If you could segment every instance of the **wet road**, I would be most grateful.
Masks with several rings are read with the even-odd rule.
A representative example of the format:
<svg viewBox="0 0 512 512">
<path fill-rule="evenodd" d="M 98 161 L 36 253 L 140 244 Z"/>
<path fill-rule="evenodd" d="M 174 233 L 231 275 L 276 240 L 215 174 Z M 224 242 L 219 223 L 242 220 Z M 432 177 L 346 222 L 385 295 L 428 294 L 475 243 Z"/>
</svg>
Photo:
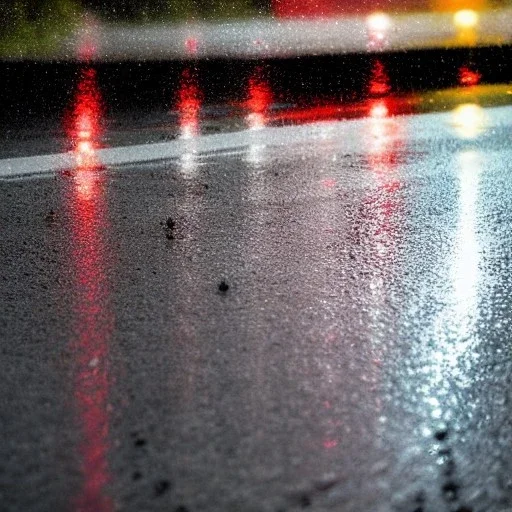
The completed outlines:
<svg viewBox="0 0 512 512">
<path fill-rule="evenodd" d="M 283 127 L 265 127 L 266 114 L 255 99 L 247 131 L 199 137 L 194 95 L 182 95 L 181 138 L 159 147 L 169 151 L 149 163 L 131 164 L 119 159 L 123 151 L 97 149 L 89 134 L 96 130 L 95 100 L 85 84 L 76 105 L 76 149 L 62 168 L 34 177 L 28 168 L 17 177 L 5 171 L 0 182 L 1 380 L 0 509 L 8 511 L 292 511 L 503 512 L 512 510 L 511 337 L 510 332 L 512 192 L 510 142 L 512 107 L 486 108 L 465 101 L 448 112 L 390 117 L 390 99 L 369 100 L 366 118 Z"/>
</svg>

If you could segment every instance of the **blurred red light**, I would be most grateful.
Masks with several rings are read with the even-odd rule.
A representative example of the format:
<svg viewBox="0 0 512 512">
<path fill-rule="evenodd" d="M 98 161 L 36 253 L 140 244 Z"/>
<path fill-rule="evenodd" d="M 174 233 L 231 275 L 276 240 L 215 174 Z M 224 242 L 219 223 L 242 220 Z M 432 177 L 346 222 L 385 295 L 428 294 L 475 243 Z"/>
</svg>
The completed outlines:
<svg viewBox="0 0 512 512">
<path fill-rule="evenodd" d="M 459 69 L 459 84 L 462 86 L 473 86 L 479 84 L 482 76 L 478 71 L 473 71 L 468 67 L 464 66 Z"/>
<path fill-rule="evenodd" d="M 323 442 L 324 449 L 330 449 L 334 448 L 338 445 L 338 441 L 334 439 L 328 439 Z"/>
<path fill-rule="evenodd" d="M 263 77 L 261 68 L 257 68 L 253 76 L 249 79 L 248 88 L 248 97 L 245 105 L 249 112 L 247 119 L 248 124 L 251 129 L 259 129 L 264 127 L 267 123 L 268 111 L 273 101 L 273 97 L 272 92 L 268 83 Z"/>
<path fill-rule="evenodd" d="M 196 74 L 187 67 L 182 73 L 180 87 L 178 91 L 177 107 L 179 115 L 179 121 L 181 136 L 184 138 L 191 138 L 199 135 L 199 116 L 202 96 L 197 81 Z"/>
<path fill-rule="evenodd" d="M 86 166 L 96 166 L 91 159 L 98 146 L 101 130 L 102 103 L 96 78 L 96 71 L 92 68 L 86 68 L 82 72 L 77 88 L 73 104 L 73 108 L 71 116 L 71 121 L 68 125 L 68 135 L 70 139 L 72 147 L 77 157 L 77 165 L 82 169 Z"/>
<path fill-rule="evenodd" d="M 381 61 L 377 59 L 374 63 L 371 73 L 370 81 L 369 82 L 368 91 L 371 96 L 380 96 L 388 94 L 391 90 L 389 83 L 389 77 L 384 66 Z"/>
<path fill-rule="evenodd" d="M 71 112 L 66 118 L 66 130 L 75 159 L 75 167 L 76 173 L 74 177 L 77 192 L 80 199 L 88 201 L 95 197 L 96 191 L 96 177 L 94 172 L 100 168 L 100 164 L 98 160 L 96 151 L 99 146 L 99 141 L 101 134 L 102 102 L 94 68 L 87 67 L 83 69 L 78 82 L 73 100 Z"/>
<path fill-rule="evenodd" d="M 198 47 L 198 41 L 197 39 L 192 37 L 185 40 L 185 47 L 188 53 L 194 55 L 197 53 Z"/>
<path fill-rule="evenodd" d="M 327 178 L 321 181 L 324 187 L 330 189 L 336 187 L 336 180 L 333 178 Z"/>
</svg>

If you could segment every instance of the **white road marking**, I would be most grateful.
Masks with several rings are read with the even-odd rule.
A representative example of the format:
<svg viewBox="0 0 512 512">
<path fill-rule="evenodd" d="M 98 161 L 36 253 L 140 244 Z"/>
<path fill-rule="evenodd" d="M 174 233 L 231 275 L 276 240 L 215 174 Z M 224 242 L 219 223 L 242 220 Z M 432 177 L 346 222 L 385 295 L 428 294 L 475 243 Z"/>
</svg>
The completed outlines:
<svg viewBox="0 0 512 512">
<path fill-rule="evenodd" d="M 234 152 L 255 145 L 262 145 L 270 147 L 285 146 L 290 151 L 296 145 L 334 138 L 342 151 L 356 153 L 364 150 L 360 141 L 361 124 L 370 123 L 370 118 L 323 122 L 297 126 L 267 127 L 257 131 L 247 130 L 236 132 L 199 136 L 192 139 L 179 139 L 168 142 L 109 148 L 97 150 L 95 156 L 99 165 L 110 167 L 141 164 L 176 159 L 190 153 L 207 156 L 220 152 Z M 9 179 L 17 177 L 52 174 L 65 170 L 71 170 L 77 166 L 75 153 L 69 152 L 59 154 L 12 158 L 0 160 L 0 179 Z M 413 140 L 423 140 L 438 141 L 444 138 L 452 138 L 454 133 L 452 112 L 444 112 L 408 116 L 408 139 Z M 512 122 L 512 106 L 485 108 L 489 120 L 484 135 L 496 127 L 510 126 Z M 429 122 L 425 122 L 426 117 L 430 117 Z"/>
</svg>

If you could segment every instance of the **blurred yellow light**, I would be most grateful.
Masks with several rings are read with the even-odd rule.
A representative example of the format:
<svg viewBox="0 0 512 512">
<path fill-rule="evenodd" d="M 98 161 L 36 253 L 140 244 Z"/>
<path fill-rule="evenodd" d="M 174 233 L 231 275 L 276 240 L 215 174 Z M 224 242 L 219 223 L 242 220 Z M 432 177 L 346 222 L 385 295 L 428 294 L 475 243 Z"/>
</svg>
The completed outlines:
<svg viewBox="0 0 512 512">
<path fill-rule="evenodd" d="M 367 17 L 367 27 L 373 32 L 382 32 L 388 30 L 391 24 L 391 20 L 389 16 L 383 13 L 373 13 Z"/>
<path fill-rule="evenodd" d="M 478 23 L 479 17 L 477 12 L 473 10 L 469 9 L 464 9 L 456 12 L 453 19 L 454 24 L 460 29 L 470 29 L 475 27 Z"/>
<path fill-rule="evenodd" d="M 452 125 L 460 138 L 469 139 L 475 138 L 485 130 L 486 126 L 486 116 L 483 108 L 476 104 L 470 103 L 460 105 L 453 110 L 452 115 Z"/>
</svg>

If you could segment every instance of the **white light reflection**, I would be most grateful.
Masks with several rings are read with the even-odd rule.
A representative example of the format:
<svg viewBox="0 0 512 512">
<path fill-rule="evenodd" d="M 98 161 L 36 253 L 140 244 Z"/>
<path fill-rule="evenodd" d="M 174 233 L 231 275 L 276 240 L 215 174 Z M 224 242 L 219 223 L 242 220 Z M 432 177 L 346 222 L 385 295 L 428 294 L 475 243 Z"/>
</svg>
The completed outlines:
<svg viewBox="0 0 512 512">
<path fill-rule="evenodd" d="M 400 123 L 394 118 L 389 118 L 389 110 L 386 104 L 385 100 L 372 101 L 369 110 L 369 117 L 368 122 L 369 126 L 368 133 L 370 137 L 365 136 L 368 140 L 367 149 L 371 169 L 376 177 L 389 169 L 389 163 L 386 157 L 392 148 L 393 141 L 400 135 Z"/>
<path fill-rule="evenodd" d="M 247 115 L 246 120 L 249 130 L 260 130 L 264 128 L 266 124 L 266 120 L 263 114 L 254 112 Z"/>
<path fill-rule="evenodd" d="M 404 150 L 404 141 L 407 141 L 407 126 L 403 118 L 390 116 L 390 101 L 386 99 L 369 99 L 367 106 L 367 117 L 362 125 L 361 139 L 364 145 L 364 156 L 366 164 L 367 182 L 359 209 L 361 222 L 364 226 L 363 230 L 366 236 L 360 241 L 361 259 L 367 270 L 365 279 L 361 283 L 361 293 L 368 308 L 363 317 L 371 352 L 367 372 L 372 378 L 372 387 L 375 391 L 375 403 L 377 414 L 376 432 L 379 440 L 385 439 L 388 418 L 380 390 L 385 381 L 383 377 L 382 366 L 388 360 L 389 342 L 391 334 L 396 328 L 396 321 L 389 313 L 389 305 L 393 298 L 393 285 L 402 220 L 400 156 Z"/>
<path fill-rule="evenodd" d="M 262 144 L 254 143 L 255 144 L 250 144 L 245 157 L 245 161 L 253 167 L 257 168 L 261 167 L 265 160 L 265 151 L 266 145 Z"/>
<path fill-rule="evenodd" d="M 449 306 L 439 317 L 436 324 L 436 338 L 446 341 L 438 346 L 434 356 L 440 366 L 439 371 L 444 367 L 457 373 L 457 367 L 460 357 L 464 355 L 475 341 L 475 331 L 478 313 L 478 297 L 480 246 L 477 235 L 476 216 L 478 196 L 479 179 L 482 167 L 480 154 L 472 150 L 460 153 L 457 157 L 459 184 L 459 210 L 458 223 L 455 246 L 453 250 L 449 276 L 451 297 L 449 301 Z"/>
<path fill-rule="evenodd" d="M 248 189 L 249 196 L 251 200 L 264 201 L 269 192 L 268 185 L 268 170 L 265 165 L 268 159 L 268 147 L 258 142 L 257 137 L 248 147 L 242 158 L 247 166 Z M 256 134 L 250 133 L 249 136 L 255 136 Z"/>
<path fill-rule="evenodd" d="M 192 178 L 196 177 L 199 164 L 198 163 L 198 158 L 195 149 L 190 148 L 190 150 L 180 156 L 179 163 L 179 168 L 180 172 L 184 178 Z"/>
<path fill-rule="evenodd" d="M 177 98 L 177 107 L 179 118 L 180 137 L 183 141 L 186 151 L 180 158 L 179 163 L 180 173 L 186 178 L 192 178 L 196 176 L 198 164 L 197 159 L 197 144 L 196 139 L 200 134 L 200 116 L 202 101 L 202 93 L 200 89 L 196 69 L 185 68 L 182 73 Z"/>
<path fill-rule="evenodd" d="M 248 112 L 245 118 L 247 126 L 250 131 L 259 131 L 265 128 L 267 124 L 269 111 L 273 101 L 273 96 L 268 81 L 266 80 L 264 71 L 261 67 L 257 67 L 254 71 L 248 82 L 247 93 L 247 98 L 245 102 L 245 106 Z M 245 160 L 249 165 L 255 169 L 260 167 L 264 163 L 265 145 L 257 142 L 257 136 L 253 135 Z"/>
<path fill-rule="evenodd" d="M 404 135 L 404 127 L 402 119 L 389 117 L 389 110 L 386 100 L 372 100 L 369 104 L 368 117 L 364 135 L 366 142 L 366 157 L 375 187 L 370 196 L 373 205 L 371 219 L 373 234 L 370 247 L 371 255 L 379 263 L 370 278 L 369 289 L 374 305 L 372 312 L 372 322 L 376 327 L 371 337 L 376 340 L 380 337 L 379 327 L 387 291 L 385 283 L 386 279 L 386 271 L 391 264 L 395 250 L 396 240 L 396 222 L 400 209 L 398 194 L 401 184 L 397 174 L 397 156 L 401 149 L 401 145 Z"/>
<path fill-rule="evenodd" d="M 388 44 L 388 34 L 392 23 L 390 17 L 383 13 L 373 13 L 367 17 L 366 22 L 368 37 L 368 42 L 367 44 L 368 50 L 381 50 Z"/>
</svg>

